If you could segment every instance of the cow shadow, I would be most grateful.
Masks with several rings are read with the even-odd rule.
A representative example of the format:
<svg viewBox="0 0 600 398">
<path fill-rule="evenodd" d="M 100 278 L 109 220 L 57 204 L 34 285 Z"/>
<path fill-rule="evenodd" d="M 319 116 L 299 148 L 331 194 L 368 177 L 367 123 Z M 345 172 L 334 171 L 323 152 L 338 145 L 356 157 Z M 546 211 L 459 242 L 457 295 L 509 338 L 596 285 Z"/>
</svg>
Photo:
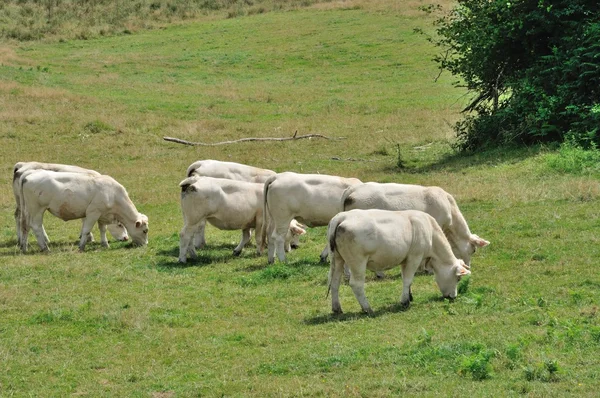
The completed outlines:
<svg viewBox="0 0 600 398">
<path fill-rule="evenodd" d="M 28 255 L 49 254 L 54 252 L 65 253 L 71 252 L 75 253 L 79 253 L 79 241 L 52 241 L 48 244 L 49 252 L 42 252 L 39 247 L 35 238 L 33 241 L 29 240 L 27 251 L 26 253 L 22 253 L 15 239 L 1 245 L 0 248 L 14 248 L 14 252 L 10 252 L 0 253 L 0 256 Z M 87 243 L 83 252 L 101 251 L 117 249 L 126 249 L 135 246 L 130 243 L 114 242 L 109 242 L 110 246 L 109 248 L 103 247 L 99 241 Z"/>
<path fill-rule="evenodd" d="M 188 256 L 186 263 L 181 263 L 178 261 L 179 253 L 179 246 L 174 246 L 170 248 L 157 250 L 157 254 L 163 258 L 157 262 L 158 267 L 175 269 L 178 268 L 201 267 L 216 263 L 223 263 L 239 257 L 233 254 L 233 249 L 237 246 L 234 244 L 219 243 L 215 244 L 207 244 L 204 248 L 196 250 L 197 257 L 193 259 Z M 247 257 L 247 251 L 253 252 L 252 248 L 247 248 L 242 252 L 242 256 Z"/>
<path fill-rule="evenodd" d="M 364 313 L 362 311 L 337 314 L 332 313 L 306 318 L 303 323 L 306 325 L 312 326 L 325 324 L 339 322 L 348 322 L 368 318 L 377 318 L 392 313 L 402 313 L 409 310 L 411 306 L 405 307 L 398 303 L 394 303 L 378 309 L 371 314 Z"/>
</svg>

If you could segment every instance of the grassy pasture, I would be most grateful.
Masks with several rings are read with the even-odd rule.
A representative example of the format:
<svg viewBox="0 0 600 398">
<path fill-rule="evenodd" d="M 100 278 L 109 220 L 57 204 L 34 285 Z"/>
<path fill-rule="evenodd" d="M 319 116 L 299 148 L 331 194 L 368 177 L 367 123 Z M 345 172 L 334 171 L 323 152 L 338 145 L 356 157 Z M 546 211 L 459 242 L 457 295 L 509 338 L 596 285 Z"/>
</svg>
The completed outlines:
<svg viewBox="0 0 600 398">
<path fill-rule="evenodd" d="M 199 21 L 131 35 L 81 41 L 0 45 L 0 159 L 5 181 L 0 190 L 0 396 L 398 396 L 596 396 L 600 383 L 597 355 L 600 344 L 598 256 L 598 170 L 563 174 L 553 161 L 571 162 L 575 156 L 542 148 L 461 156 L 452 153 L 450 124 L 458 118 L 464 93 L 451 86 L 452 77 L 444 75 L 435 83 L 436 66 L 429 61 L 435 50 L 413 28 L 431 29 L 427 18 L 416 11 L 419 2 L 375 2 L 370 9 L 360 2 L 327 3 L 299 11 L 263 14 L 234 19 Z M 462 294 L 453 302 L 442 301 L 432 276 L 415 277 L 413 305 L 405 312 L 397 307 L 401 286 L 398 269 L 383 280 L 370 279 L 365 289 L 376 316 L 364 317 L 348 285 L 340 291 L 344 316 L 330 316 L 330 301 L 325 298 L 328 267 L 317 263 L 324 240 L 325 228 L 311 229 L 285 263 L 270 267 L 248 247 L 239 259 L 231 256 L 240 233 L 207 229 L 209 246 L 195 263 L 176 264 L 181 223 L 178 186 L 189 163 L 204 158 L 230 160 L 273 169 L 354 176 L 365 180 L 439 185 L 454 194 L 473 231 L 493 243 L 473 257 L 473 276 L 461 285 Z M 15 242 L 11 182 L 12 165 L 21 159 L 76 164 L 109 174 L 125 185 L 138 209 L 150 217 L 150 244 L 142 249 L 111 241 L 110 250 L 91 243 L 84 253 L 77 253 L 78 222 L 65 223 L 47 215 L 45 222 L 52 252 L 42 256 L 33 241 L 29 254 L 19 255 Z M 192 148 L 162 141 L 164 135 L 195 141 L 212 142 L 248 137 L 288 136 L 296 131 L 346 138 L 338 141 L 314 140 Z M 398 148 L 407 169 L 397 169 Z"/>
</svg>

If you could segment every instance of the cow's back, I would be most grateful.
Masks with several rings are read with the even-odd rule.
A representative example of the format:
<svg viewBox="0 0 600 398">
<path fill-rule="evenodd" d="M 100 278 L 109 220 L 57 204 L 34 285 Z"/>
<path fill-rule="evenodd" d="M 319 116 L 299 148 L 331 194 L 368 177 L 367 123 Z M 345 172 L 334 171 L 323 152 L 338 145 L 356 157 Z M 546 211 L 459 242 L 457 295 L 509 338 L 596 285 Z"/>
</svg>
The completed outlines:
<svg viewBox="0 0 600 398">
<path fill-rule="evenodd" d="M 187 176 L 190 177 L 194 175 L 208 177 L 218 178 L 257 183 L 263 183 L 271 176 L 277 174 L 273 171 L 233 162 L 226 162 L 208 159 L 195 162 L 187 168 Z"/>
<path fill-rule="evenodd" d="M 412 210 L 417 210 L 430 214 L 441 225 L 446 226 L 451 224 L 451 205 L 447 198 L 447 194 L 443 189 L 433 186 L 424 186 L 407 184 L 383 183 L 370 182 L 349 188 L 345 194 L 343 199 L 344 210 L 359 209 L 377 209 L 393 211 Z"/>
<path fill-rule="evenodd" d="M 358 179 L 316 174 L 302 174 L 290 172 L 285 172 L 276 175 L 268 187 L 266 200 L 272 214 L 277 212 L 288 213 L 283 217 L 295 218 L 310 226 L 326 226 L 333 216 L 341 211 L 340 199 L 342 194 L 350 185 L 361 183 Z"/>
<path fill-rule="evenodd" d="M 358 259 L 367 263 L 367 268 L 376 271 L 393 268 L 404 262 L 409 255 L 418 256 L 426 256 L 431 253 L 432 235 L 430 220 L 436 222 L 428 215 L 418 211 L 390 211 L 374 209 L 366 210 L 357 209 L 338 214 L 335 218 L 342 217 L 338 222 L 335 246 L 340 255 L 347 261 L 354 261 Z"/>
</svg>

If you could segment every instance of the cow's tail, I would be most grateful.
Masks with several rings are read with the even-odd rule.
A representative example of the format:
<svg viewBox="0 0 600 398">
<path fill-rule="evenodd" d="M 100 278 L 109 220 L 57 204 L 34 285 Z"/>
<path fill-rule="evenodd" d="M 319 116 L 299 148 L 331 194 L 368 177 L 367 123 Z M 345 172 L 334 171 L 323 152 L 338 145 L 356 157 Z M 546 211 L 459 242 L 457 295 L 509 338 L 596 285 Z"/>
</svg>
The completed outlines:
<svg viewBox="0 0 600 398">
<path fill-rule="evenodd" d="M 268 193 L 270 186 L 276 179 L 277 175 L 273 175 L 266 180 L 263 187 L 263 220 L 262 227 L 260 232 L 262 241 L 261 251 L 264 250 L 265 246 L 267 242 L 267 236 L 269 228 L 269 224 L 272 222 L 271 217 L 269 212 L 268 199 Z"/>
<path fill-rule="evenodd" d="M 338 227 L 340 223 L 340 217 L 334 217 L 330 222 L 328 226 L 327 235 L 327 239 L 329 251 L 330 265 L 330 270 L 328 276 L 328 287 L 326 297 L 327 298 L 329 294 L 331 286 L 332 276 L 334 271 L 336 267 L 335 255 L 336 245 L 336 238 Z"/>
<path fill-rule="evenodd" d="M 19 236 L 21 241 L 23 238 L 23 232 L 28 233 L 27 231 L 30 224 L 29 219 L 29 213 L 27 207 L 27 202 L 25 198 L 24 191 L 24 185 L 28 182 L 27 177 L 29 173 L 25 172 L 19 177 L 20 209 L 19 219 L 20 231 Z"/>
<path fill-rule="evenodd" d="M 349 199 L 350 196 L 353 190 L 353 186 L 348 186 L 343 192 L 341 198 L 341 207 L 340 211 L 346 211 L 347 206 L 348 206 L 352 203 L 352 199 Z"/>
<path fill-rule="evenodd" d="M 179 186 L 181 187 L 181 192 L 182 194 L 188 192 L 189 192 L 190 187 L 193 183 L 197 181 L 199 179 L 196 177 L 189 177 L 180 182 Z M 194 190 L 193 187 L 192 190 Z"/>
<path fill-rule="evenodd" d="M 203 161 L 199 161 L 192 163 L 188 168 L 185 175 L 188 177 L 193 177 L 191 176 L 195 175 L 196 170 L 201 167 L 202 163 L 201 162 Z"/>
</svg>

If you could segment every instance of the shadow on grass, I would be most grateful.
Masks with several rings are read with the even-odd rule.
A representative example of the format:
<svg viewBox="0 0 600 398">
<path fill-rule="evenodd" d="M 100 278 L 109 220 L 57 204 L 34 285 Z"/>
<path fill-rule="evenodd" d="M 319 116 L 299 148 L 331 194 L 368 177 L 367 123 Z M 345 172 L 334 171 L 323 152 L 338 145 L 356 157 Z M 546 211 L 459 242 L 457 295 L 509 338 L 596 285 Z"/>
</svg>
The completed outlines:
<svg viewBox="0 0 600 398">
<path fill-rule="evenodd" d="M 15 239 L 9 239 L 9 240 L 2 242 L 0 242 L 0 248 L 6 248 L 17 247 L 17 240 Z"/>
<path fill-rule="evenodd" d="M 349 313 L 321 315 L 305 319 L 303 324 L 310 325 L 318 325 L 336 322 L 344 322 L 367 318 L 377 318 L 383 315 L 394 313 L 401 313 L 410 309 L 410 307 L 404 307 L 399 304 L 401 303 L 395 303 L 379 309 L 375 311 L 370 315 L 362 312 L 355 312 Z"/>
<path fill-rule="evenodd" d="M 70 242 L 68 241 L 52 241 L 48 244 L 49 252 L 44 252 L 50 254 L 54 252 L 65 253 L 71 252 L 75 253 L 79 253 L 79 241 Z M 85 247 L 84 252 L 128 249 L 137 247 L 130 243 L 116 242 L 109 242 L 110 247 L 106 248 L 101 245 L 99 241 L 87 243 Z M 0 253 L 0 256 L 13 256 L 16 254 L 31 255 L 44 254 L 40 249 L 36 241 L 29 241 L 28 248 L 26 253 L 22 253 L 17 245 L 16 239 L 11 246 L 7 244 L 0 246 L 0 248 L 8 248 L 13 247 L 17 253 Z"/>
<path fill-rule="evenodd" d="M 232 244 L 215 244 L 213 245 L 207 244 L 204 248 L 196 250 L 197 256 L 194 260 L 188 256 L 186 263 L 179 263 L 178 259 L 179 255 L 179 246 L 175 246 L 165 249 L 160 249 L 156 252 L 164 258 L 157 262 L 158 267 L 175 269 L 176 268 L 183 268 L 204 266 L 215 263 L 222 263 L 238 257 L 233 255 L 233 249 L 237 246 Z M 247 250 L 246 248 L 243 253 Z"/>
<path fill-rule="evenodd" d="M 421 160 L 419 154 L 410 153 L 411 151 L 404 149 L 401 154 L 406 158 L 407 167 L 400 169 L 396 166 L 388 165 L 383 168 L 386 172 L 424 173 L 438 171 L 442 171 L 457 172 L 469 167 L 484 165 L 489 166 L 517 163 L 540 153 L 543 149 L 539 147 L 515 148 L 517 147 L 500 147 L 479 152 L 461 153 L 452 153 L 441 156 L 439 159 L 435 159 L 430 162 L 426 160 Z M 423 162 L 423 165 L 412 166 L 409 164 Z"/>
</svg>

